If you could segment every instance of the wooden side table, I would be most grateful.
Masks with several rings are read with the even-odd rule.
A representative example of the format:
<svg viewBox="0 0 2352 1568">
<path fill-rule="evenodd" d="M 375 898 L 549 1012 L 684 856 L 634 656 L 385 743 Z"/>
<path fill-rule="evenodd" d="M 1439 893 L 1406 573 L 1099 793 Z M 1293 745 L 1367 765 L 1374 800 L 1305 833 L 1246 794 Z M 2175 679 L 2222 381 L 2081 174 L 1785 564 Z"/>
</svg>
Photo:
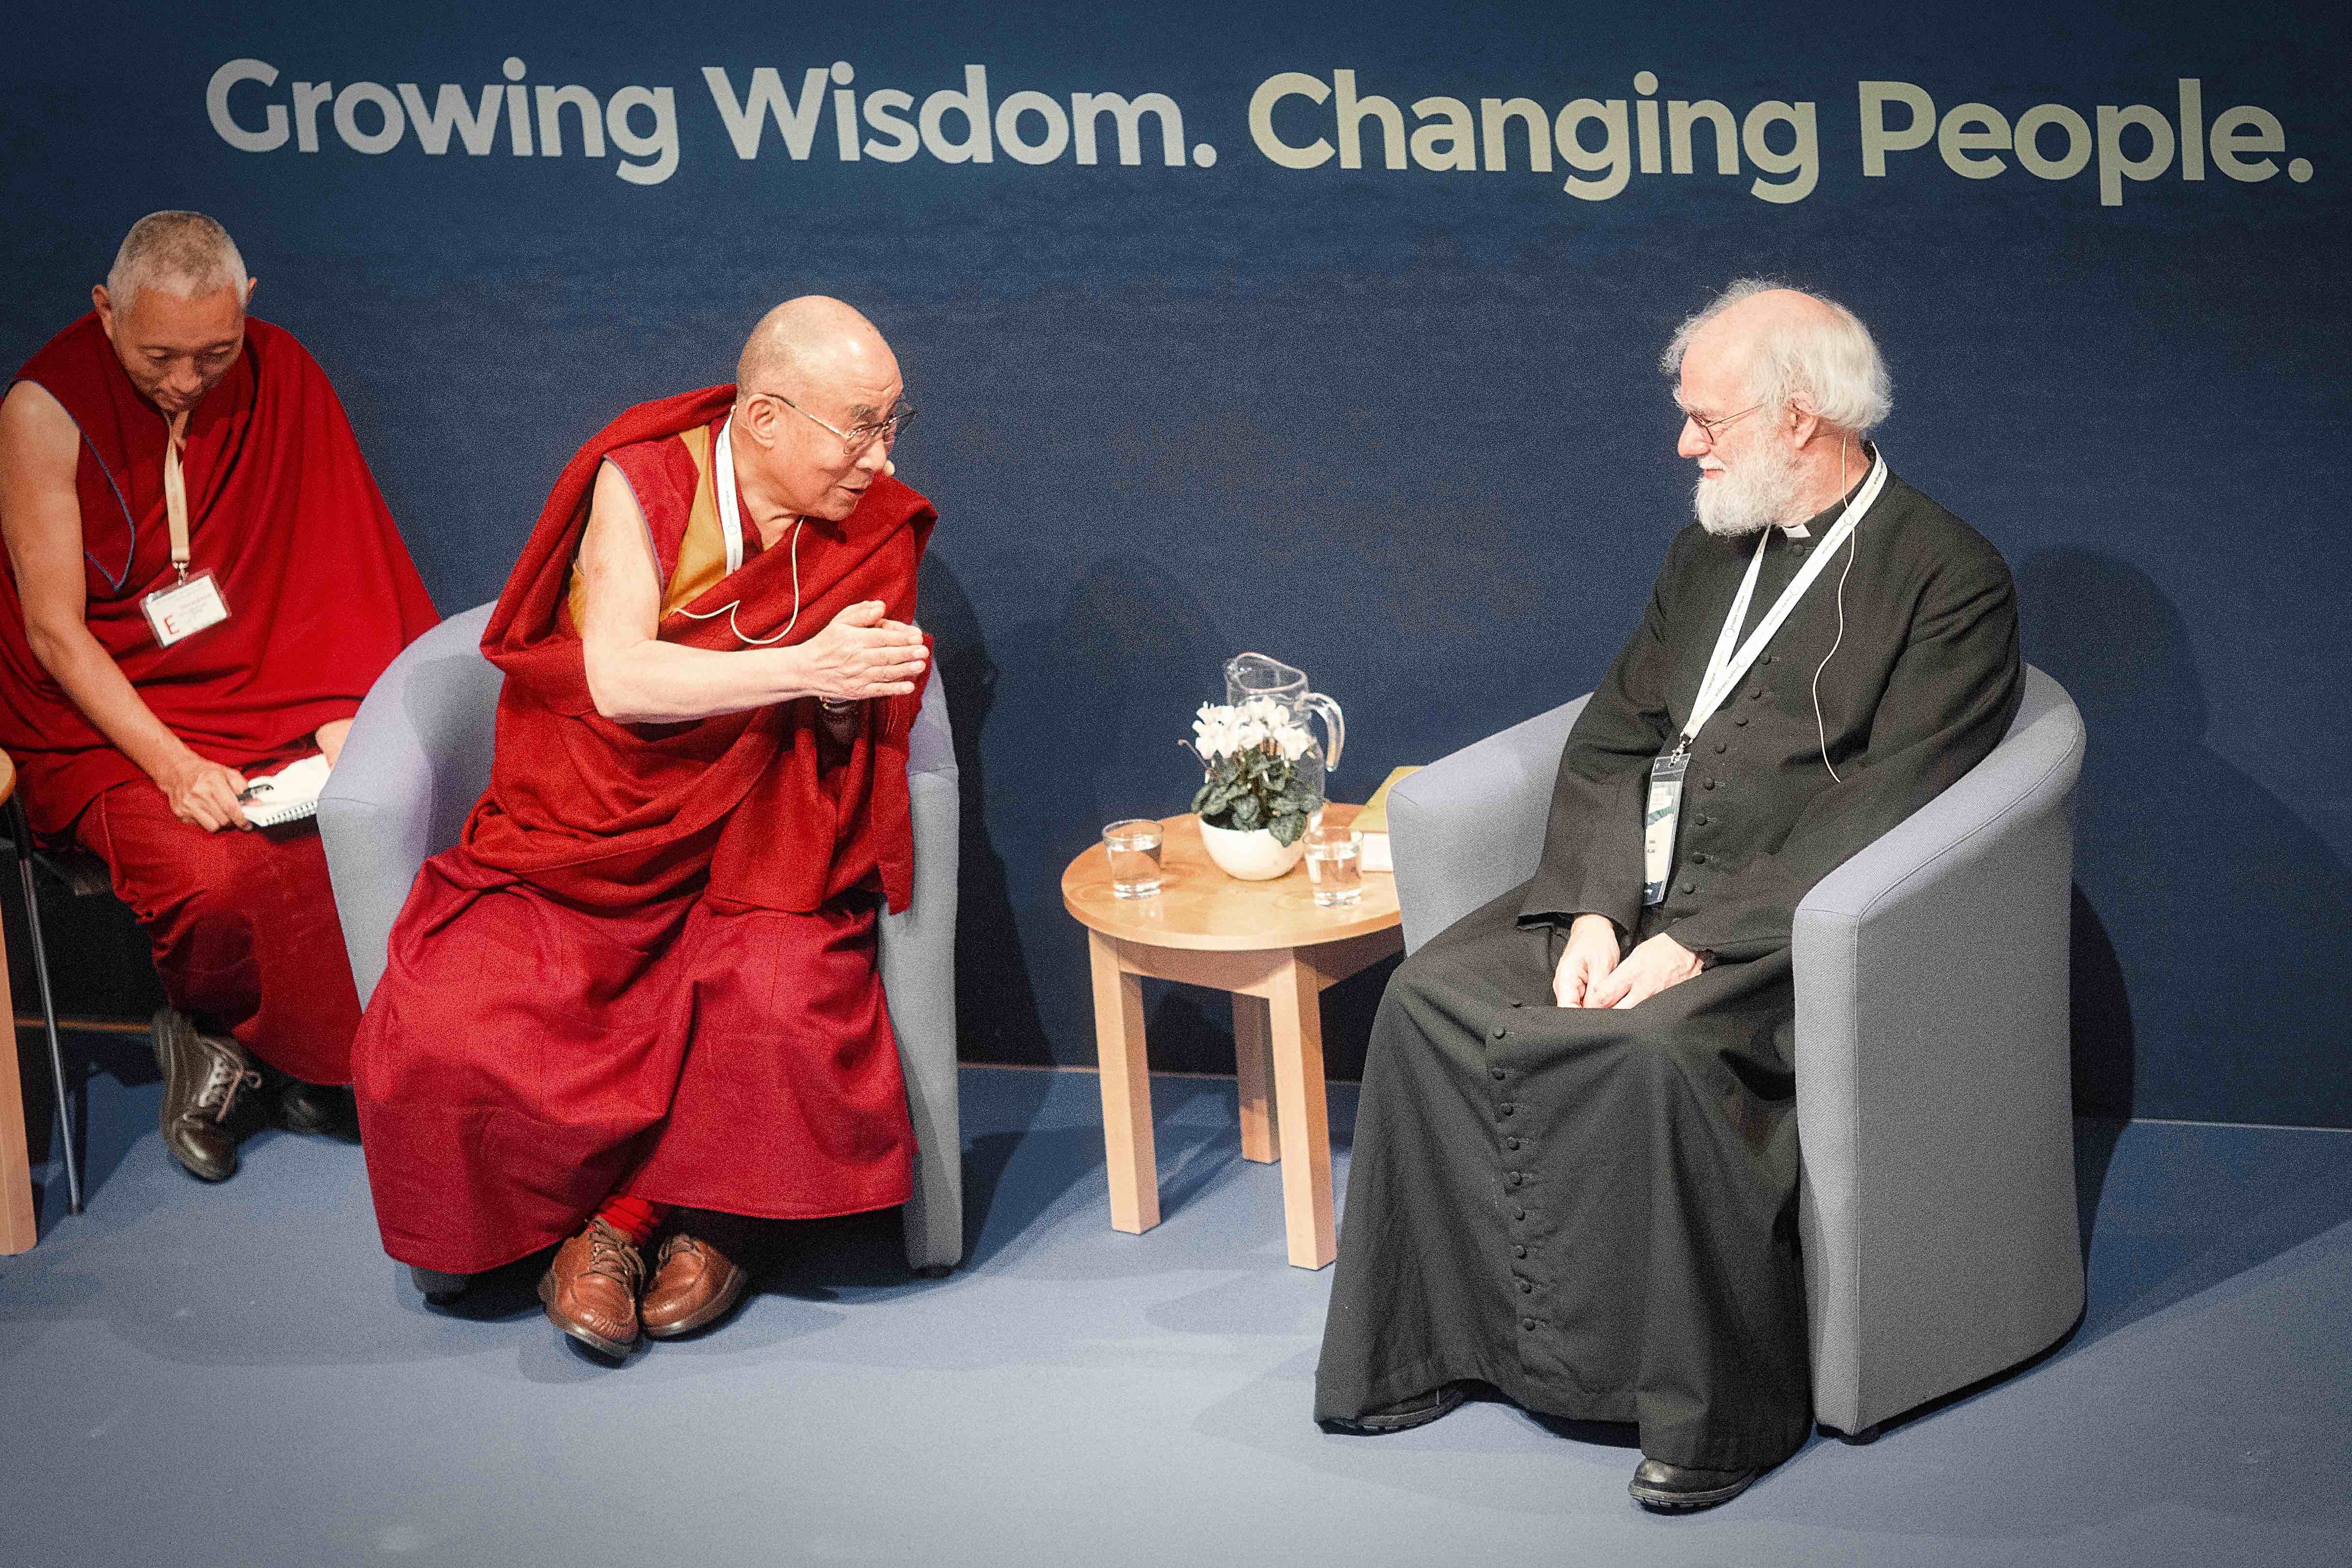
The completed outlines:
<svg viewBox="0 0 2352 1568">
<path fill-rule="evenodd" d="M 1149 976 L 1232 992 L 1243 1154 L 1262 1163 L 1281 1160 L 1289 1262 L 1319 1270 L 1337 1256 L 1319 1006 L 1321 990 L 1402 949 L 1401 920 L 1392 875 L 1368 872 L 1356 905 L 1317 907 L 1303 863 L 1280 879 L 1255 883 L 1227 877 L 1207 856 L 1194 815 L 1164 819 L 1163 889 L 1154 897 L 1118 900 L 1111 891 L 1108 858 L 1099 844 L 1076 857 L 1061 879 L 1066 909 L 1088 930 L 1113 1228 L 1137 1235 L 1159 1224 L 1160 1215 L 1140 981 Z M 1328 805 L 1326 824 L 1343 826 L 1360 807 Z"/>
<path fill-rule="evenodd" d="M 37 1220 L 32 1200 L 29 1155 L 20 1078 L 14 1007 L 5 951 L 0 949 L 0 1021 L 5 1021 L 4 1045 L 0 1045 L 0 1255 L 12 1255 L 29 1250 L 37 1239 Z M 12 761 L 0 752 L 0 805 L 13 796 L 16 778 Z"/>
</svg>

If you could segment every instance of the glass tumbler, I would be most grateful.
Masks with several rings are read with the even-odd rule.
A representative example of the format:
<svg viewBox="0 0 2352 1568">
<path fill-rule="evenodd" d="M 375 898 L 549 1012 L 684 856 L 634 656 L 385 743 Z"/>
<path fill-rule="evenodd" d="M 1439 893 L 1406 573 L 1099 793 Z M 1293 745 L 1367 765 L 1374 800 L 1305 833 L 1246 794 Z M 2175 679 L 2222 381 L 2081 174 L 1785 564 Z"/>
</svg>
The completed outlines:
<svg viewBox="0 0 2352 1568">
<path fill-rule="evenodd" d="M 1362 834 L 1345 826 L 1318 826 L 1310 828 L 1306 835 L 1306 863 L 1316 905 L 1327 907 L 1354 904 L 1360 899 L 1362 889 Z"/>
<path fill-rule="evenodd" d="M 1112 891 L 1117 898 L 1139 898 L 1158 894 L 1162 885 L 1161 861 L 1163 837 L 1160 823 L 1145 819 L 1129 819 L 1110 824 L 1103 829 L 1103 839 L 1110 868 Z"/>
</svg>

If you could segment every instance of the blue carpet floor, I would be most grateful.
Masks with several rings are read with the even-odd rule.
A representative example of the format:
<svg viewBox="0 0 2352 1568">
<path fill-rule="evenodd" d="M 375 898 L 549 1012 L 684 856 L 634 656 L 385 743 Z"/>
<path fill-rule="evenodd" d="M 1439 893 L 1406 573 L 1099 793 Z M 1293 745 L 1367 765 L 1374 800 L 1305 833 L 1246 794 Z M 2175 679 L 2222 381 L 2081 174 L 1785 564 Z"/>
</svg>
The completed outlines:
<svg viewBox="0 0 2352 1568">
<path fill-rule="evenodd" d="M 571 1350 L 539 1317 L 528 1267 L 494 1276 L 454 1314 L 429 1310 L 377 1248 L 357 1152 L 320 1139 L 257 1136 L 232 1184 L 205 1188 L 172 1166 L 152 1128 L 155 1089 L 93 1079 L 89 1212 L 65 1218 L 61 1180 L 45 1191 L 45 1240 L 0 1269 L 0 1563 L 47 1565 L 921 1563 L 1281 1564 L 2346 1564 L 2352 1545 L 2352 1134 L 2144 1123 L 2083 1130 L 2093 1301 L 2077 1334 L 2041 1365 L 1907 1423 L 1869 1448 L 1818 1440 L 1725 1510 L 1676 1520 L 1645 1516 L 1624 1495 L 1633 1449 L 1562 1437 L 1506 1405 L 1479 1403 L 1429 1428 L 1378 1440 L 1325 1436 L 1308 1420 L 1312 1374 L 1329 1278 L 1286 1266 L 1277 1170 L 1240 1162 L 1229 1080 L 1156 1080 L 1165 1223 L 1139 1238 L 1108 1230 L 1095 1079 L 1084 1075 L 971 1068 L 963 1076 L 972 1258 L 945 1281 L 910 1279 L 887 1216 L 797 1226 L 779 1238 L 761 1291 L 731 1323 L 609 1368 Z M 1344 1087 L 1331 1096 L 1341 1154 L 1355 1100 Z"/>
</svg>

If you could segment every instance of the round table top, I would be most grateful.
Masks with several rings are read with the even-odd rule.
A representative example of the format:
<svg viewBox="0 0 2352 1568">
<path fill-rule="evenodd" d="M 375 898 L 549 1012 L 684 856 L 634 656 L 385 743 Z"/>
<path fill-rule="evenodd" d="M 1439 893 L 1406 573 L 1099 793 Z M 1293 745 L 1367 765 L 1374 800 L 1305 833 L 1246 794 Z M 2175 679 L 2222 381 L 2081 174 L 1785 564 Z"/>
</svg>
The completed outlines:
<svg viewBox="0 0 2352 1568">
<path fill-rule="evenodd" d="M 1193 813 L 1163 818 L 1162 889 L 1157 895 L 1120 900 L 1111 892 L 1108 855 L 1099 841 L 1071 861 L 1060 882 L 1066 908 L 1081 924 L 1107 935 L 1155 947 L 1200 951 L 1255 951 L 1300 947 L 1356 937 L 1394 927 L 1402 922 L 1392 874 L 1365 872 L 1361 898 L 1353 905 L 1317 907 L 1303 860 L 1281 878 L 1250 882 L 1228 876 L 1209 858 Z M 1342 826 L 1361 807 L 1333 803 L 1325 807 L 1325 824 Z"/>
</svg>

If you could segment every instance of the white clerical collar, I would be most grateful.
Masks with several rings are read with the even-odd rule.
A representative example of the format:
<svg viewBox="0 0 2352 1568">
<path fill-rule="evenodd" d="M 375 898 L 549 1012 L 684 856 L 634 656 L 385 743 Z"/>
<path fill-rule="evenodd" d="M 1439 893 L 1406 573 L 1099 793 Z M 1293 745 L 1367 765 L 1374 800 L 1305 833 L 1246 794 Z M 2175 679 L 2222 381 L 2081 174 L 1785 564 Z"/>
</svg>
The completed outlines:
<svg viewBox="0 0 2352 1568">
<path fill-rule="evenodd" d="M 1811 531 L 1805 523 L 1784 525 L 1784 531 L 1790 539 L 1806 539 L 1811 537 Z"/>
</svg>

